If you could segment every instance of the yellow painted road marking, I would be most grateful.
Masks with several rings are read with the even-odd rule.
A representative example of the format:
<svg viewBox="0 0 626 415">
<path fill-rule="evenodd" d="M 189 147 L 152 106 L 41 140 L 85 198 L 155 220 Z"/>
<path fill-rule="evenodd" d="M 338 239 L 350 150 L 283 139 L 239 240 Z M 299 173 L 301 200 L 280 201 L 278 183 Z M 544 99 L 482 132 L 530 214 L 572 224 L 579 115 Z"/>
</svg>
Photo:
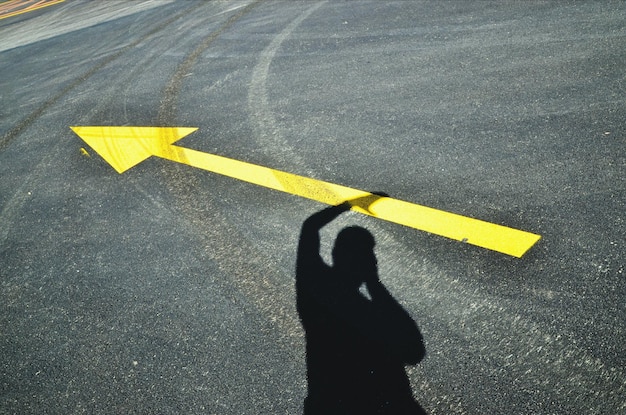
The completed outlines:
<svg viewBox="0 0 626 415">
<path fill-rule="evenodd" d="M 356 189 L 237 160 L 173 145 L 176 141 L 197 130 L 197 128 L 178 127 L 146 127 L 76 126 L 70 128 L 120 173 L 134 166 L 152 155 L 276 190 L 333 205 L 355 198 L 370 195 L 371 193 Z M 370 206 L 369 211 L 353 205 L 353 210 L 378 218 L 506 254 L 519 258 L 540 239 L 539 235 L 476 219 L 388 197 L 382 197 Z"/>
<path fill-rule="evenodd" d="M 56 4 L 66 1 L 64 0 L 44 0 L 39 2 L 25 1 L 11 1 L 4 4 L 0 10 L 0 19 L 4 19 L 25 13 L 33 11 Z M 18 10 L 6 12 L 3 12 L 3 10 L 11 10 L 19 7 L 23 7 Z"/>
</svg>

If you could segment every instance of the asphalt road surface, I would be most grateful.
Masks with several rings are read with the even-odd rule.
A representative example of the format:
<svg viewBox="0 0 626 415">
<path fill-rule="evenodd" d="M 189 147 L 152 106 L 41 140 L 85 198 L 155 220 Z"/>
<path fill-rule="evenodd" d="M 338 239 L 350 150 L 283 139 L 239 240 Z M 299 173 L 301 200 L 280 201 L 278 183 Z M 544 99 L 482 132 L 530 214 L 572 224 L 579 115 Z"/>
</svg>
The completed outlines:
<svg viewBox="0 0 626 415">
<path fill-rule="evenodd" d="M 321 255 L 328 263 L 336 232 L 350 224 L 367 228 L 375 237 L 379 279 L 420 328 L 427 356 L 418 364 L 405 367 L 414 398 L 429 414 L 626 414 L 626 220 L 626 6 L 625 2 L 313 1 L 136 1 L 130 2 L 69 0 L 0 21 L 0 414 L 299 414 L 307 393 L 306 340 L 296 307 L 296 251 L 303 221 L 326 205 L 154 157 L 120 175 L 72 131 L 69 126 L 180 126 L 200 128 L 178 145 L 368 191 L 539 234 L 543 238 L 520 259 L 355 213 L 345 213 L 321 230 Z"/>
</svg>

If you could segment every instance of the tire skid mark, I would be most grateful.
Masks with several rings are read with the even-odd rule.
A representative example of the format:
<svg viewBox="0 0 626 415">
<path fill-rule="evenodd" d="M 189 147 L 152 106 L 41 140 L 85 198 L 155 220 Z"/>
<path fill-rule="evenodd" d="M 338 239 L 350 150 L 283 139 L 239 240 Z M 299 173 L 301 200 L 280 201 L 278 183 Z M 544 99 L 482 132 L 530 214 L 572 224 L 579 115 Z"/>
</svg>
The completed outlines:
<svg viewBox="0 0 626 415">
<path fill-rule="evenodd" d="M 254 68 L 249 90 L 248 105 L 250 116 L 257 129 L 257 139 L 260 143 L 262 148 L 272 149 L 272 155 L 278 153 L 280 161 L 289 160 L 301 167 L 306 165 L 303 159 L 293 150 L 291 145 L 284 139 L 277 124 L 276 119 L 270 107 L 267 88 L 267 81 L 271 64 L 282 44 L 303 21 L 325 4 L 325 2 L 320 2 L 310 7 L 303 12 L 275 37 L 271 42 L 260 54 L 258 62 Z"/>
<path fill-rule="evenodd" d="M 157 120 L 160 125 L 169 125 L 175 123 L 176 102 L 184 79 L 196 62 L 198 58 L 223 32 L 227 30 L 237 21 L 258 4 L 262 0 L 256 0 L 242 8 L 208 36 L 192 51 L 178 67 L 174 74 L 167 85 L 163 93 L 163 99 L 160 104 Z"/>
</svg>

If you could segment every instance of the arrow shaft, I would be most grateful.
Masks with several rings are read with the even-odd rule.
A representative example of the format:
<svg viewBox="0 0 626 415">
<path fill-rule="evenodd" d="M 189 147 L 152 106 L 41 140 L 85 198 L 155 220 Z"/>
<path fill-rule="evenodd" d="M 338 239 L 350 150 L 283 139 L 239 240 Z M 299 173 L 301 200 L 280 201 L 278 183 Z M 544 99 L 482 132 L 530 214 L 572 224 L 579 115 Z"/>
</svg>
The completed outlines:
<svg viewBox="0 0 626 415">
<path fill-rule="evenodd" d="M 520 258 L 526 251 L 540 239 L 539 235 L 428 207 L 392 198 L 385 197 L 378 200 L 368 211 L 355 206 L 353 210 L 381 219 L 478 246 Z M 257 185 L 332 205 L 358 197 L 370 194 L 369 192 L 285 172 L 241 161 L 173 145 L 163 145 L 152 148 L 152 154 L 162 158 L 181 163 Z"/>
</svg>

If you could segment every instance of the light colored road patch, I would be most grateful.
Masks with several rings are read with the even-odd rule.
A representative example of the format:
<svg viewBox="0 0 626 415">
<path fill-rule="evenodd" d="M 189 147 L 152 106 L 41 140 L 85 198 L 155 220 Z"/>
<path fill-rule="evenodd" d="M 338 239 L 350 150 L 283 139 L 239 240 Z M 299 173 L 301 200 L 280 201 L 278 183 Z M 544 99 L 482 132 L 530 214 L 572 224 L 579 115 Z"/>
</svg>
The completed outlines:
<svg viewBox="0 0 626 415">
<path fill-rule="evenodd" d="M 112 1 L 90 2 L 79 2 L 63 3 L 64 7 L 54 8 L 47 13 L 34 17 L 30 25 L 12 25 L 5 27 L 0 27 L 0 52 L 22 46 L 23 46 L 105 22 L 110 21 L 136 13 L 165 5 L 174 1 L 172 0 L 147 0 L 143 1 L 122 2 Z M 37 27 L 39 30 L 33 31 L 33 27 Z M 67 8 L 72 8 L 71 15 Z"/>
</svg>

